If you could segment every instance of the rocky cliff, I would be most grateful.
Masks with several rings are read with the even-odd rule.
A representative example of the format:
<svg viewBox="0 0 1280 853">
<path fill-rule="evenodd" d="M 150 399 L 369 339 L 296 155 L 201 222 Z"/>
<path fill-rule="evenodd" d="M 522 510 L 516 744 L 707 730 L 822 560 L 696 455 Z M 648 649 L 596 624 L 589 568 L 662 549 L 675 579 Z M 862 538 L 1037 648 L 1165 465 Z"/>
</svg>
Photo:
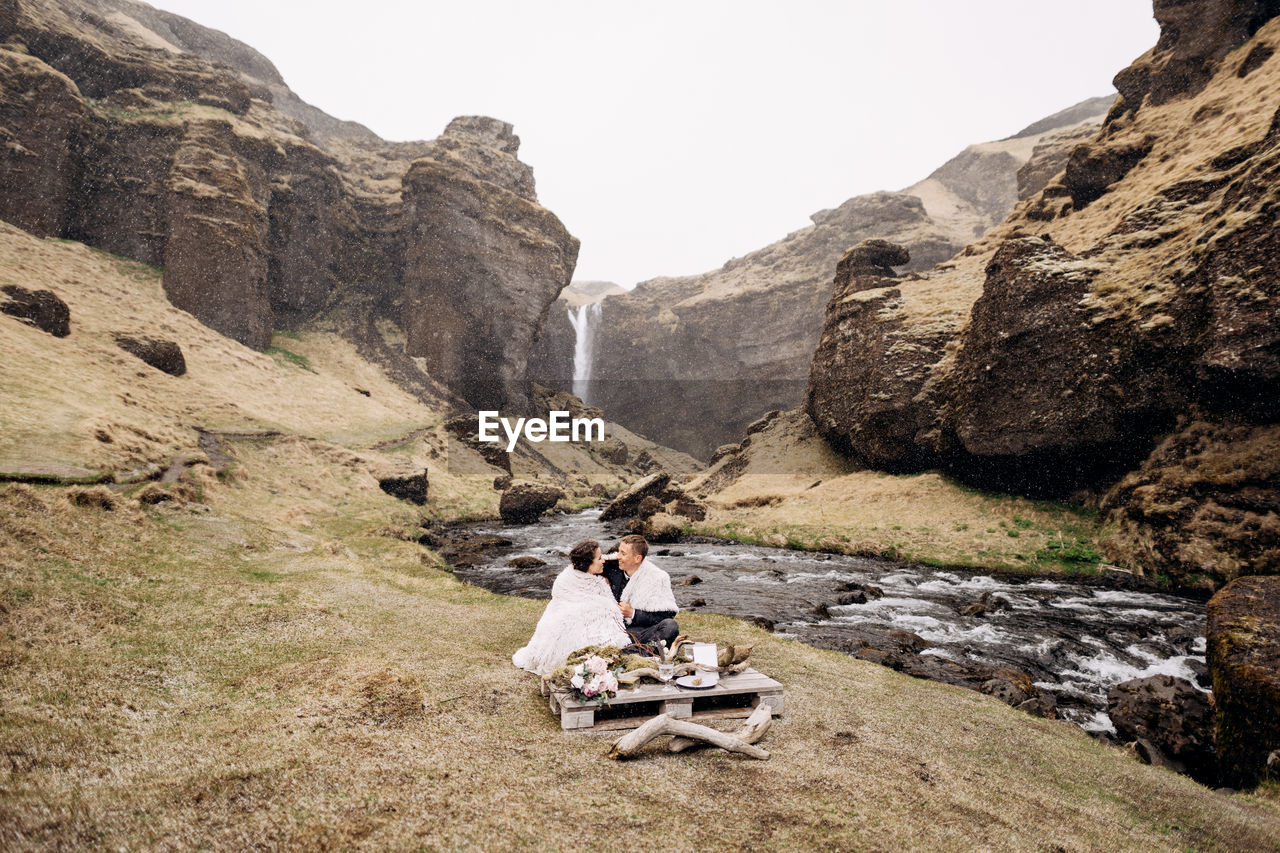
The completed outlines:
<svg viewBox="0 0 1280 853">
<path fill-rule="evenodd" d="M 1061 175 L 1021 201 L 1007 220 L 955 259 L 916 276 L 885 268 L 886 246 L 862 246 L 842 260 L 810 374 L 806 408 L 826 439 L 867 464 L 897 471 L 940 466 L 972 482 L 1028 494 L 1100 498 L 1121 532 L 1110 541 L 1110 559 L 1190 585 L 1216 586 L 1241 573 L 1274 572 L 1280 567 L 1280 482 L 1277 478 L 1280 352 L 1275 220 L 1280 168 L 1280 62 L 1273 58 L 1280 35 L 1276 4 L 1160 2 L 1154 8 L 1163 30 L 1158 45 L 1115 78 L 1121 96 L 1096 136 L 1071 148 Z"/>
<path fill-rule="evenodd" d="M 335 309 L 367 319 L 359 328 L 378 331 L 374 317 L 391 321 L 404 366 L 420 355 L 430 375 L 468 405 L 528 410 L 531 388 L 526 372 L 527 356 L 552 300 L 570 280 L 578 243 L 536 198 L 531 170 L 517 159 L 518 141 L 507 124 L 487 118 L 459 118 L 434 142 L 387 144 L 359 125 L 334 119 L 298 100 L 266 58 L 223 34 L 130 0 L 3 0 L 0 4 L 0 170 L 0 217 L 37 235 L 69 238 L 164 269 L 164 288 L 172 302 L 223 334 L 263 351 L 274 333 Z M 364 341 L 371 353 L 387 343 Z M 521 270 L 514 282 L 504 272 Z"/>
<path fill-rule="evenodd" d="M 831 273 L 844 250 L 868 237 L 889 237 L 910 247 L 908 270 L 923 270 L 948 258 L 1005 217 L 1022 194 L 1038 191 L 1051 176 L 1044 168 L 1018 173 L 1027 164 L 1062 157 L 1083 126 L 1095 129 L 1112 98 L 1096 98 L 1052 116 L 1007 139 L 970 146 L 920 182 L 899 192 L 879 192 L 851 198 L 836 208 L 812 214 L 812 224 L 771 245 L 702 275 L 655 279 L 604 300 L 601 323 L 608 331 L 596 348 L 590 399 L 617 419 L 705 459 L 719 445 L 736 439 L 749 423 L 770 409 L 799 405 L 831 288 Z M 551 351 L 572 350 L 572 339 L 562 333 L 546 344 Z M 552 383 L 559 377 L 538 373 Z"/>
</svg>

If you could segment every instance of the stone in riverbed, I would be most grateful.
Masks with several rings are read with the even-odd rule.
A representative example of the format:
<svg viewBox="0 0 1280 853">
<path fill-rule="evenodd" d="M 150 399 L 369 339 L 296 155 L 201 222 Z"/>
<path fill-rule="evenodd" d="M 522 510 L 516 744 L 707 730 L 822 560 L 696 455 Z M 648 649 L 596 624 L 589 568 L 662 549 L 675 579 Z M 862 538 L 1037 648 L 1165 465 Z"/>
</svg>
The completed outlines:
<svg viewBox="0 0 1280 853">
<path fill-rule="evenodd" d="M 541 484 L 528 482 L 517 482 L 504 491 L 500 500 L 499 513 L 506 524 L 527 524 L 535 522 L 547 510 L 553 507 L 564 496 L 564 492 L 558 488 Z"/>
<path fill-rule="evenodd" d="M 1157 675 L 1148 678 L 1134 679 L 1113 686 L 1108 693 L 1108 712 L 1122 742 L 1140 742 L 1139 753 L 1147 762 L 1183 772 L 1203 782 L 1215 782 L 1217 774 L 1217 760 L 1213 745 L 1213 720 L 1209 697 L 1186 680 L 1169 675 Z"/>
<path fill-rule="evenodd" d="M 672 476 L 668 473 L 659 471 L 642 478 L 620 494 L 605 509 L 599 518 L 603 521 L 613 520 L 631 516 L 637 512 L 644 498 L 651 496 L 659 497 L 669 484 Z"/>
</svg>

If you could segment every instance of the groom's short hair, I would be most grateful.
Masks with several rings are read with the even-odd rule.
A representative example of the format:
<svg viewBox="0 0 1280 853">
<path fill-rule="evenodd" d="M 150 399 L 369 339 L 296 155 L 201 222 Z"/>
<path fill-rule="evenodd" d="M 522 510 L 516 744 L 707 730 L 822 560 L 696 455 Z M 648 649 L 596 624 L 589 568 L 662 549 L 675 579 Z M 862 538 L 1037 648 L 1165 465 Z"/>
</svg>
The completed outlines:
<svg viewBox="0 0 1280 853">
<path fill-rule="evenodd" d="M 642 557 L 647 557 L 648 547 L 648 543 L 644 536 L 637 534 L 632 534 L 623 537 L 620 541 L 620 545 L 625 544 L 629 545 L 632 551 Z"/>
<path fill-rule="evenodd" d="M 586 572 L 594 561 L 595 554 L 599 547 L 599 543 L 595 540 L 584 540 L 573 546 L 569 553 L 572 566 L 575 570 Z"/>
</svg>

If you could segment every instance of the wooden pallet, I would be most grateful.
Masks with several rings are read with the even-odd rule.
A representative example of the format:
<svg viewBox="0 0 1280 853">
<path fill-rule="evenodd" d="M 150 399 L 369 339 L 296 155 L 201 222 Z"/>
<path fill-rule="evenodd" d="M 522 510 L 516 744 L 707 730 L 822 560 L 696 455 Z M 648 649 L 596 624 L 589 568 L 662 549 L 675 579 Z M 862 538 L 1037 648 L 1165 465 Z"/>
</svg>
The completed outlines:
<svg viewBox="0 0 1280 853">
<path fill-rule="evenodd" d="M 645 682 L 632 689 L 621 689 L 606 707 L 580 702 L 561 692 L 546 691 L 552 712 L 560 716 L 562 729 L 573 731 L 603 731 L 637 728 L 652 717 L 662 713 L 696 722 L 712 720 L 746 718 L 760 704 L 769 705 L 775 716 L 783 713 L 783 689 L 780 683 L 751 668 L 739 674 L 722 676 L 714 687 L 699 690 L 682 688 L 673 683 L 663 684 Z"/>
</svg>

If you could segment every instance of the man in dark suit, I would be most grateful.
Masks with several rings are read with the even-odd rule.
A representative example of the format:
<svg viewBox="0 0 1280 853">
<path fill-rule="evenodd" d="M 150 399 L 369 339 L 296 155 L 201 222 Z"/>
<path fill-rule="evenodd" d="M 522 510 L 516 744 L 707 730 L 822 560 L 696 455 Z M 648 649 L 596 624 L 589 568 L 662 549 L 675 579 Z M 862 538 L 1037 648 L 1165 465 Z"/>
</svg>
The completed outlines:
<svg viewBox="0 0 1280 853">
<path fill-rule="evenodd" d="M 621 540 L 616 555 L 606 556 L 604 575 L 619 606 L 629 633 L 638 638 L 641 643 L 655 646 L 660 642 L 669 647 L 679 635 L 679 629 L 674 617 L 678 610 L 671 587 L 669 575 L 647 558 L 648 543 L 641 535 L 628 535 Z"/>
</svg>

